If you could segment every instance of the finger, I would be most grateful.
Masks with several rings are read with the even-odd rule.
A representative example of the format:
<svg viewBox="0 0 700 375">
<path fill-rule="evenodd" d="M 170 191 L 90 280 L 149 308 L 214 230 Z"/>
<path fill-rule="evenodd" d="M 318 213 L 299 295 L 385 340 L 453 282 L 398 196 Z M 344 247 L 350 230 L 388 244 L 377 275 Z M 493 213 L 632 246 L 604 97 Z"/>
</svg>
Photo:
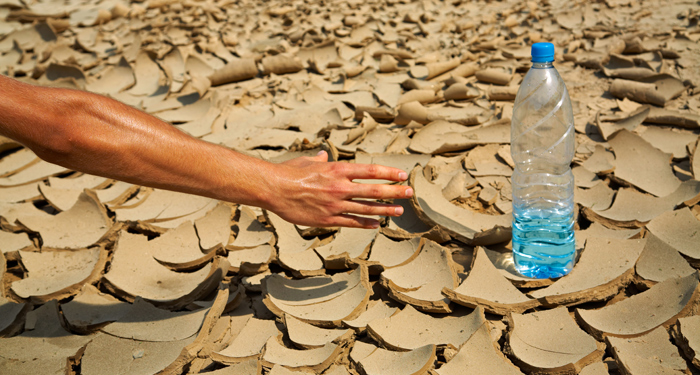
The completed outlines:
<svg viewBox="0 0 700 375">
<path fill-rule="evenodd" d="M 395 185 L 369 184 L 362 184 L 356 183 L 349 193 L 349 198 L 358 198 L 381 199 L 403 199 L 410 198 L 413 194 L 413 189 L 407 186 Z"/>
<path fill-rule="evenodd" d="M 375 219 L 368 218 L 345 214 L 341 214 L 334 217 L 330 222 L 329 226 L 334 227 L 347 227 L 356 228 L 375 229 L 379 227 L 379 221 Z"/>
<path fill-rule="evenodd" d="M 352 180 L 357 179 L 380 179 L 394 181 L 402 181 L 406 180 L 408 176 L 407 173 L 400 169 L 396 168 L 372 164 L 349 164 L 348 166 L 347 177 Z"/>
<path fill-rule="evenodd" d="M 403 214 L 403 207 L 399 205 L 388 204 L 366 201 L 346 201 L 342 206 L 343 213 L 358 214 L 372 216 L 399 216 Z"/>
</svg>

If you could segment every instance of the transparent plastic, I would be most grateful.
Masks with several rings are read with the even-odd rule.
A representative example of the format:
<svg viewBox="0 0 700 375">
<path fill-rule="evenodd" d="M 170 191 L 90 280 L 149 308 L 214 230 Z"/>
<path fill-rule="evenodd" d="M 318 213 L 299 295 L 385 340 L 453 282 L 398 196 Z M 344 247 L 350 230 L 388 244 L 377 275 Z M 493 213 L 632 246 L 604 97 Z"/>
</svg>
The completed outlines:
<svg viewBox="0 0 700 375">
<path fill-rule="evenodd" d="M 524 276 L 535 278 L 556 278 L 567 274 L 573 269 L 575 253 L 573 197 L 574 181 L 570 166 L 574 153 L 575 144 L 572 107 L 566 86 L 551 62 L 534 62 L 532 67 L 525 76 L 516 96 L 511 126 L 511 151 L 515 166 L 512 178 L 513 190 L 513 232 L 512 245 L 515 268 Z"/>
</svg>

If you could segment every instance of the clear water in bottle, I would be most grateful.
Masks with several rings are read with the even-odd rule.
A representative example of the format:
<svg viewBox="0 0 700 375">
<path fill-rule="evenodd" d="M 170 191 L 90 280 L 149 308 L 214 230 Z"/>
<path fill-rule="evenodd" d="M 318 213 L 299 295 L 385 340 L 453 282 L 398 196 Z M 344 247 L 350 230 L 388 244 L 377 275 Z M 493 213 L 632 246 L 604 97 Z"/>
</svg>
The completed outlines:
<svg viewBox="0 0 700 375">
<path fill-rule="evenodd" d="M 522 275 L 535 278 L 556 278 L 567 274 L 573 269 L 575 253 L 573 197 L 574 181 L 570 166 L 574 153 L 574 132 L 572 107 L 566 86 L 553 65 L 554 47 L 551 43 L 537 43 L 532 46 L 533 65 L 524 78 L 515 100 L 511 128 L 511 151 L 515 166 L 512 178 L 513 190 L 513 233 L 512 244 L 515 267 Z"/>
</svg>

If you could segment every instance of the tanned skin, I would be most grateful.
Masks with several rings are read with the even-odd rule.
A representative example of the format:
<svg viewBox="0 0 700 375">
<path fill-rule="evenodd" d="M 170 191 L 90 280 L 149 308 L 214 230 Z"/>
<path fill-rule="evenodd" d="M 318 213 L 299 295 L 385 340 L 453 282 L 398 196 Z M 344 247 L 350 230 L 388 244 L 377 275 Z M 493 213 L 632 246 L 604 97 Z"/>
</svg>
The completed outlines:
<svg viewBox="0 0 700 375">
<path fill-rule="evenodd" d="M 334 226 L 376 228 L 380 223 L 375 219 L 357 216 L 400 216 L 403 212 L 402 206 L 355 200 L 355 198 L 382 199 L 404 199 L 413 195 L 412 189 L 407 186 L 353 183 L 354 179 L 375 179 L 402 181 L 408 177 L 403 170 L 384 166 L 329 162 L 324 151 L 313 157 L 301 157 L 279 164 L 274 164 L 192 137 L 159 119 L 107 97 L 83 91 L 35 86 L 0 75 L 0 134 L 23 144 L 44 160 L 75 170 L 140 185 L 199 195 L 230 202 L 256 206 L 272 211 L 289 222 L 314 227 Z"/>
</svg>

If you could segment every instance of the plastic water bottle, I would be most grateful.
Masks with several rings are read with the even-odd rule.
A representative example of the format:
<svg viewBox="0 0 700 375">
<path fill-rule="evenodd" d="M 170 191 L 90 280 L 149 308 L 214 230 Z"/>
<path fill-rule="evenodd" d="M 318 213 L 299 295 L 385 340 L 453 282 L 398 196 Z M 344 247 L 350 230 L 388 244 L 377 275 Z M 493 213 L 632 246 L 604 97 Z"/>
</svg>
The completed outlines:
<svg viewBox="0 0 700 375">
<path fill-rule="evenodd" d="M 565 84 L 553 65 L 555 47 L 550 43 L 534 43 L 531 50 L 532 66 L 524 78 L 515 98 L 511 127 L 511 153 L 516 166 L 512 176 L 513 194 L 512 244 L 515 267 L 522 275 L 534 278 L 555 278 L 568 274 L 573 268 L 575 255 L 574 220 L 574 179 L 570 167 L 574 152 L 575 142 L 572 106 Z"/>
</svg>

